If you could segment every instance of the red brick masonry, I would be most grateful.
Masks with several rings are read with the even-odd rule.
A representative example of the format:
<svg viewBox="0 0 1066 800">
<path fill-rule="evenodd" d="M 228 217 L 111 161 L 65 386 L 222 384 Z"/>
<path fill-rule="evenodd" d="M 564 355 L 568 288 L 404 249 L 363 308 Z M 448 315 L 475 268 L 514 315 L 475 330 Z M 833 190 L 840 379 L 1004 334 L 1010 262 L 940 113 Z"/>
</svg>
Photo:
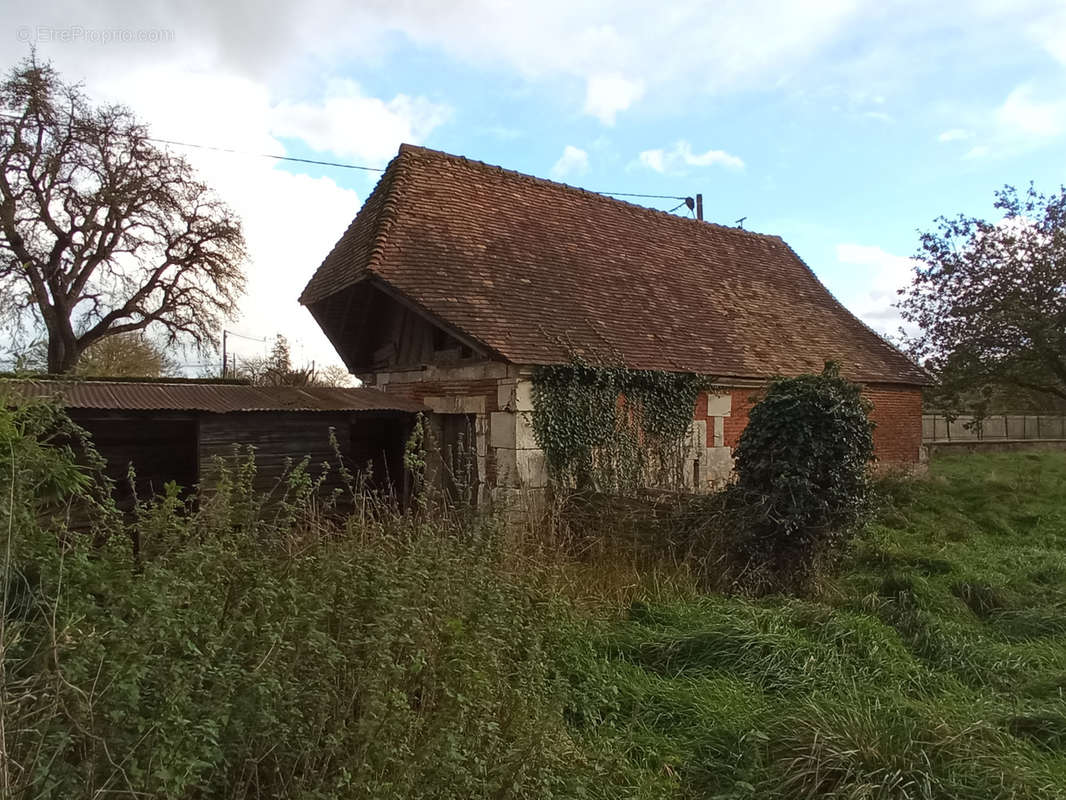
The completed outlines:
<svg viewBox="0 0 1066 800">
<path fill-rule="evenodd" d="M 922 443 L 922 387 L 907 385 L 894 385 L 878 384 L 866 386 L 864 394 L 874 404 L 870 416 L 877 426 L 874 433 L 875 451 L 878 460 L 884 463 L 914 464 L 918 462 Z"/>
<path fill-rule="evenodd" d="M 869 384 L 864 390 L 864 395 L 873 405 L 870 416 L 876 425 L 874 436 L 876 457 L 883 463 L 918 463 L 921 445 L 922 425 L 922 393 L 920 387 L 900 384 Z M 724 444 L 732 448 L 737 446 L 740 436 L 748 421 L 749 412 L 758 398 L 759 388 L 735 388 L 730 390 L 732 397 L 731 415 L 723 419 Z M 714 423 L 707 415 L 707 395 L 701 395 L 697 402 L 695 420 L 707 419 L 707 446 L 713 446 Z"/>
</svg>

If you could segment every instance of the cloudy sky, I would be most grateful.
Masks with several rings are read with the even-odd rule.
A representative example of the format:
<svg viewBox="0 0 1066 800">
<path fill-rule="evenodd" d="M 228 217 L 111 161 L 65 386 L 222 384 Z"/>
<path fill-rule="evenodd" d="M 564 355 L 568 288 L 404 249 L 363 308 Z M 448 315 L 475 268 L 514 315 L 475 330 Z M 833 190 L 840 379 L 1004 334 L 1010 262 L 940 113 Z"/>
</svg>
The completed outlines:
<svg viewBox="0 0 1066 800">
<path fill-rule="evenodd" d="M 704 196 L 706 218 L 783 236 L 841 300 L 876 329 L 895 331 L 894 290 L 906 281 L 918 233 L 940 214 L 990 214 L 993 189 L 1034 180 L 1047 191 L 1066 181 L 1066 4 L 1059 0 L 978 0 L 934 3 L 887 0 L 625 2 L 621 0 L 450 0 L 309 0 L 292 4 L 213 0 L 134 2 L 8 3 L 0 13 L 0 56 L 7 67 L 29 52 L 29 41 L 70 80 L 81 81 L 94 99 L 126 103 L 148 122 L 158 137 L 219 147 L 381 167 L 405 140 L 601 191 Z M 338 361 L 296 297 L 374 185 L 376 173 L 278 162 L 258 157 L 187 150 L 188 157 L 244 219 L 251 252 L 249 289 L 236 330 L 257 337 L 288 334 L 298 360 Z M 250 355 L 263 346 L 248 341 L 237 347 Z M 668 210 L 671 201 L 645 202 Z"/>
</svg>

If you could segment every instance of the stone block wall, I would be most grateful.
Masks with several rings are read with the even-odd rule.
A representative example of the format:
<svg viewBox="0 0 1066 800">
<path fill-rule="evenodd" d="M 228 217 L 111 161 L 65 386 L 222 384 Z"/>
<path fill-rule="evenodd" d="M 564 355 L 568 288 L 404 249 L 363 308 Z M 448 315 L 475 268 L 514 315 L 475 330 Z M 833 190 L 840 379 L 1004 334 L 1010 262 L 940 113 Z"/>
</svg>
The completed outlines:
<svg viewBox="0 0 1066 800">
<path fill-rule="evenodd" d="M 542 492 L 549 482 L 545 455 L 536 444 L 532 424 L 532 386 L 528 370 L 495 361 L 459 366 L 435 366 L 364 376 L 364 380 L 384 391 L 397 393 L 423 403 L 434 415 L 470 414 L 475 420 L 478 473 L 482 481 L 481 500 L 513 504 L 530 493 Z M 760 385 L 752 381 L 746 385 L 722 388 L 700 395 L 695 408 L 685 475 L 690 486 L 699 490 L 713 490 L 729 481 L 734 467 L 733 453 L 760 391 Z M 877 424 L 874 443 L 879 461 L 889 464 L 917 464 L 921 456 L 922 420 L 920 387 L 876 384 L 867 386 L 863 392 L 873 405 L 871 417 Z"/>
<path fill-rule="evenodd" d="M 360 376 L 367 385 L 420 402 L 429 410 L 427 425 L 431 432 L 439 428 L 440 416 L 448 414 L 473 415 L 474 423 L 477 470 L 481 483 L 478 496 L 479 503 L 490 501 L 492 488 L 497 484 L 498 466 L 493 449 L 490 445 L 492 415 L 498 411 L 498 385 L 500 381 L 514 378 L 518 368 L 497 362 L 482 363 L 451 366 L 435 366 L 386 372 Z"/>
</svg>

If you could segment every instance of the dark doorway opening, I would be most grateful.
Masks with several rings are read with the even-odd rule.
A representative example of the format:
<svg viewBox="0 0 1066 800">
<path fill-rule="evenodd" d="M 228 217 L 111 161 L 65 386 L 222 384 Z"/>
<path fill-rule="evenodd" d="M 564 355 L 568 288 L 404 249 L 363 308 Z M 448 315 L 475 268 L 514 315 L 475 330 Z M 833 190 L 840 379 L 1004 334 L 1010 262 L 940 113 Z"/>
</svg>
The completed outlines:
<svg viewBox="0 0 1066 800">
<path fill-rule="evenodd" d="M 446 498 L 452 503 L 476 505 L 480 482 L 478 467 L 476 437 L 476 414 L 442 414 L 437 416 L 439 421 L 439 436 L 438 449 L 440 486 Z"/>
<path fill-rule="evenodd" d="M 386 497 L 395 498 L 406 504 L 407 482 L 405 478 L 404 449 L 411 432 L 412 423 L 409 414 L 376 414 L 365 412 L 353 416 L 350 431 L 350 451 L 353 472 L 360 476 L 366 487 Z"/>
</svg>

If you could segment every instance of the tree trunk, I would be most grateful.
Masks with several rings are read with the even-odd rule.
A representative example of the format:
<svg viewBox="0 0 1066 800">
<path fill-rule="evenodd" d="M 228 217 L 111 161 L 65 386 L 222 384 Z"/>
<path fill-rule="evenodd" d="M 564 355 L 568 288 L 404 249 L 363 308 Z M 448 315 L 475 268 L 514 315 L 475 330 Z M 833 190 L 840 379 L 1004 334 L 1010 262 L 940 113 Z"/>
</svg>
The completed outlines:
<svg viewBox="0 0 1066 800">
<path fill-rule="evenodd" d="M 47 370 L 49 374 L 65 374 L 73 370 L 78 360 L 80 353 L 75 342 L 65 342 L 62 336 L 51 332 L 49 336 Z"/>
</svg>

